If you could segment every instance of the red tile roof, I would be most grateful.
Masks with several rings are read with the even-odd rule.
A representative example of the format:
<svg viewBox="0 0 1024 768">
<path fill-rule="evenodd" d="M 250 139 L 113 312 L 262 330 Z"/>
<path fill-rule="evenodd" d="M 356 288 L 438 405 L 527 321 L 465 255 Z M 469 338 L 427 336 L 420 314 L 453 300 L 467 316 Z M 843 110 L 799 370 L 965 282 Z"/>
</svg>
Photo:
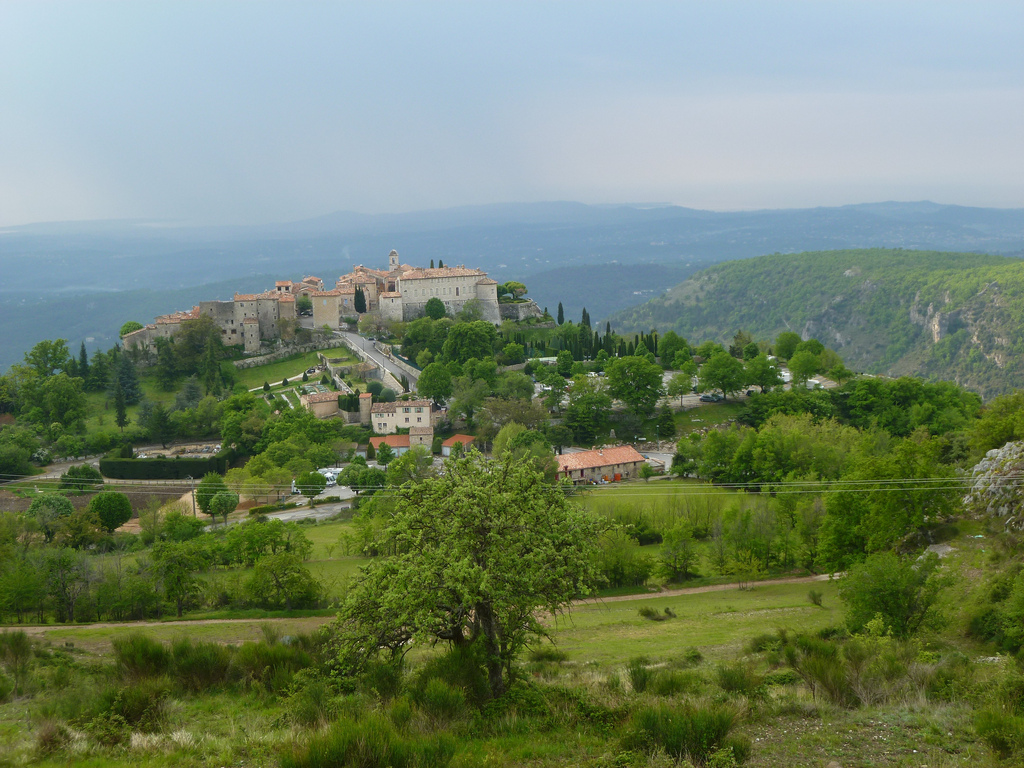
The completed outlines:
<svg viewBox="0 0 1024 768">
<path fill-rule="evenodd" d="M 456 443 L 460 443 L 465 447 L 469 445 L 475 441 L 475 436 L 463 434 L 457 434 L 443 441 L 442 446 L 452 448 Z"/>
<path fill-rule="evenodd" d="M 305 403 L 317 403 L 335 401 L 337 400 L 338 394 L 334 392 L 318 392 L 300 396 L 300 400 Z"/>
<path fill-rule="evenodd" d="M 400 276 L 402 280 L 409 280 L 428 279 L 450 277 L 467 277 L 471 276 L 486 277 L 487 274 L 478 269 L 472 269 L 461 266 L 456 267 L 430 268 L 411 269 Z"/>
<path fill-rule="evenodd" d="M 644 457 L 631 446 L 620 446 L 595 450 L 563 454 L 557 457 L 560 472 L 585 469 L 594 469 L 607 466 L 624 464 L 645 461 Z"/>
<path fill-rule="evenodd" d="M 393 448 L 406 447 L 410 447 L 409 435 L 388 435 L 386 436 L 378 436 L 370 438 L 370 443 L 374 446 L 375 450 L 379 448 L 381 444 L 386 444 Z"/>
</svg>

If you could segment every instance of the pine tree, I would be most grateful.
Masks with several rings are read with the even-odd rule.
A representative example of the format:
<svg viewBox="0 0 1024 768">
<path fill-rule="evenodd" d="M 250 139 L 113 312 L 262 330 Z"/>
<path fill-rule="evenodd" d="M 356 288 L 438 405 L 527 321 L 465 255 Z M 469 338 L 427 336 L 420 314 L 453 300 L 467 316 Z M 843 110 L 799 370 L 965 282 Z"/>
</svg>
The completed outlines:
<svg viewBox="0 0 1024 768">
<path fill-rule="evenodd" d="M 564 324 L 564 311 L 563 306 L 561 302 L 559 302 L 557 312 L 557 324 L 560 325 Z"/>
</svg>

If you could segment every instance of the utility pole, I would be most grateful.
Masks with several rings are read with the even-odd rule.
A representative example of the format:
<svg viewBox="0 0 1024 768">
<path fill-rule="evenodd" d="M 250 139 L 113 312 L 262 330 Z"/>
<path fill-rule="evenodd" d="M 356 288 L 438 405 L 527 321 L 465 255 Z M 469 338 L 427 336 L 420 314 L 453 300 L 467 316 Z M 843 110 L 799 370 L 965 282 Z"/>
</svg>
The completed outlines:
<svg viewBox="0 0 1024 768">
<path fill-rule="evenodd" d="M 195 493 L 194 488 L 194 478 L 190 475 L 185 478 L 190 482 L 190 494 L 192 502 L 193 512 L 194 518 L 197 518 L 196 505 Z"/>
</svg>

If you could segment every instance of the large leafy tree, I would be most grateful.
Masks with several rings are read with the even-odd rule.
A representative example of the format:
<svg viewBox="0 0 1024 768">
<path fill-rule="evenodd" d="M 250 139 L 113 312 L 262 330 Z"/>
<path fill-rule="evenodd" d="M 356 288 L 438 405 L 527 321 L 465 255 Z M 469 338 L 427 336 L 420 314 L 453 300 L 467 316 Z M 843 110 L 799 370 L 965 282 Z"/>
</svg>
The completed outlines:
<svg viewBox="0 0 1024 768">
<path fill-rule="evenodd" d="M 647 416 L 654 412 L 659 399 L 664 393 L 662 386 L 662 368 L 643 356 L 632 356 L 614 360 L 607 367 L 607 376 L 610 394 L 623 402 L 637 415 Z"/>
<path fill-rule="evenodd" d="M 446 316 L 446 309 L 443 302 L 438 297 L 432 297 L 425 303 L 424 311 L 426 316 L 433 320 L 438 320 Z"/>
<path fill-rule="evenodd" d="M 212 501 L 219 493 L 230 491 L 222 476 L 214 472 L 209 472 L 202 479 L 197 486 L 194 493 L 196 503 L 204 514 L 214 515 Z"/>
<path fill-rule="evenodd" d="M 783 383 L 782 379 L 777 367 L 762 353 L 746 361 L 746 383 L 760 387 L 761 393 Z"/>
<path fill-rule="evenodd" d="M 97 515 L 100 525 L 108 532 L 112 532 L 132 518 L 132 508 L 129 498 L 123 493 L 111 491 L 105 491 L 97 494 L 90 500 L 89 509 Z"/>
<path fill-rule="evenodd" d="M 739 391 L 744 386 L 746 379 L 743 363 L 722 350 L 713 355 L 700 369 L 698 380 L 698 387 L 699 391 L 721 390 L 726 398 L 730 392 Z"/>
<path fill-rule="evenodd" d="M 369 563 L 347 599 L 332 630 L 340 664 L 351 669 L 386 648 L 399 658 L 410 639 L 446 641 L 457 647 L 477 643 L 492 697 L 505 692 L 515 660 L 530 638 L 547 634 L 536 612 L 559 613 L 573 600 L 588 593 L 597 578 L 594 542 L 598 537 L 596 520 L 568 501 L 560 488 L 545 483 L 528 462 L 517 461 L 513 455 L 489 464 L 473 451 L 465 458 L 447 461 L 443 474 L 397 490 L 394 510 L 376 548 L 383 554 Z"/>
<path fill-rule="evenodd" d="M 564 424 L 571 432 L 576 441 L 581 444 L 591 444 L 607 429 L 612 401 L 607 391 L 607 386 L 602 379 L 594 379 L 584 376 L 574 377 L 573 386 L 568 397 L 568 404 L 565 415 Z"/>
<path fill-rule="evenodd" d="M 443 364 L 434 362 L 424 368 L 417 382 L 417 391 L 421 396 L 431 399 L 437 404 L 441 404 L 452 395 L 453 387 L 451 372 Z"/>
</svg>

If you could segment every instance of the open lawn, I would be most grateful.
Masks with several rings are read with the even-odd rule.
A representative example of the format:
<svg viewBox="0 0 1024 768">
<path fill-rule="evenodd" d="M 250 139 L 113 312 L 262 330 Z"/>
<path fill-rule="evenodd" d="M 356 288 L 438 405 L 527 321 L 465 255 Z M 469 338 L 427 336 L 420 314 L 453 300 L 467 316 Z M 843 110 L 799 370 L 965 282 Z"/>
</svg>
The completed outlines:
<svg viewBox="0 0 1024 768">
<path fill-rule="evenodd" d="M 236 381 L 242 384 L 248 389 L 260 388 L 266 381 L 272 385 L 278 384 L 286 378 L 293 382 L 297 377 L 300 381 L 304 371 L 319 364 L 319 353 L 323 354 L 329 358 L 342 358 L 354 360 L 352 353 L 345 348 L 334 348 L 316 352 L 310 352 L 297 355 L 284 360 L 257 367 L 237 370 Z"/>
<path fill-rule="evenodd" d="M 677 436 L 681 437 L 693 432 L 698 432 L 705 429 L 723 424 L 734 419 L 745 407 L 745 403 L 734 401 L 729 401 L 721 403 L 703 403 L 697 408 L 675 412 L 674 417 L 676 428 Z"/>
<path fill-rule="evenodd" d="M 568 615 L 547 621 L 554 630 L 552 635 L 560 650 L 569 654 L 570 659 L 605 667 L 623 665 L 629 658 L 643 654 L 654 660 L 666 660 L 680 656 L 686 649 L 697 648 L 708 658 L 733 657 L 750 637 L 781 627 L 799 631 L 812 631 L 841 623 L 843 614 L 833 582 L 814 583 L 813 588 L 824 593 L 823 607 L 814 606 L 808 599 L 808 583 L 764 585 L 754 584 L 752 589 L 733 589 L 669 597 L 649 597 L 576 606 Z M 637 611 L 645 606 L 663 613 L 666 607 L 676 614 L 676 618 L 654 621 L 641 617 Z"/>
</svg>

